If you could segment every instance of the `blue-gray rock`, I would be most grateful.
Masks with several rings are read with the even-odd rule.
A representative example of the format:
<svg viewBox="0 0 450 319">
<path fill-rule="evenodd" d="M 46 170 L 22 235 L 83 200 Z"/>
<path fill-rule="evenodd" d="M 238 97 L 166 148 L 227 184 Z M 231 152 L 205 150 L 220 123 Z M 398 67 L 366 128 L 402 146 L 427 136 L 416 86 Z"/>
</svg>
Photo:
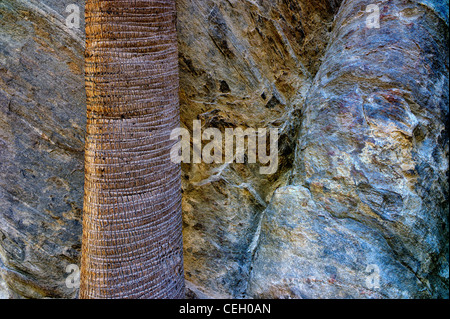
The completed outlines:
<svg viewBox="0 0 450 319">
<path fill-rule="evenodd" d="M 308 93 L 305 104 L 298 110 L 301 120 L 292 174 L 287 187 L 278 189 L 265 213 L 262 223 L 260 239 L 256 250 L 248 294 L 254 297 L 333 298 L 448 298 L 448 104 L 449 100 L 448 77 L 448 28 L 444 20 L 429 7 L 412 1 L 384 1 L 380 3 L 380 28 L 367 28 L 367 14 L 364 9 L 372 2 L 365 0 L 343 2 L 336 19 L 330 42 L 322 64 Z M 379 284 L 373 285 L 374 275 L 378 276 Z"/>
<path fill-rule="evenodd" d="M 76 29 L 69 29 L 66 25 L 65 6 L 49 7 L 44 3 L 55 4 L 59 2 L 6 0 L 0 2 L 0 197 L 0 282 L 0 291 L 12 298 L 75 297 L 76 290 L 67 288 L 64 281 L 68 275 L 65 271 L 67 264 L 78 264 L 80 250 L 82 201 L 84 172 L 83 163 L 85 113 L 83 33 Z M 71 1 L 82 6 L 81 1 Z"/>
<path fill-rule="evenodd" d="M 291 0 L 178 0 L 181 121 L 191 131 L 193 120 L 200 119 L 204 128 L 279 128 L 279 168 L 274 175 L 260 175 L 258 164 L 182 164 L 184 255 L 188 298 L 409 298 L 448 297 L 448 48 L 448 1 L 431 0 L 403 1 L 379 1 L 380 29 L 367 29 L 367 0 Z M 79 263 L 83 185 L 83 156 L 85 121 L 85 104 L 83 71 L 84 31 L 83 0 L 2 0 L 0 9 L 0 298 L 75 298 L 78 289 L 66 287 L 67 265 Z M 67 28 L 68 4 L 78 4 L 81 13 L 80 28 Z"/>
</svg>

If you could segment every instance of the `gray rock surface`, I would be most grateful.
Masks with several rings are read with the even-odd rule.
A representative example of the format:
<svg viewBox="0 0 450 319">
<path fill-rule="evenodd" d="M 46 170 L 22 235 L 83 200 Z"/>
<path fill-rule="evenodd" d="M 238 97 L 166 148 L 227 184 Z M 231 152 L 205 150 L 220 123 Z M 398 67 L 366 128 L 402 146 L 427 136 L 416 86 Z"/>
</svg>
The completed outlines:
<svg viewBox="0 0 450 319">
<path fill-rule="evenodd" d="M 294 158 L 292 137 L 299 122 L 292 113 L 296 106 L 302 105 L 324 51 L 335 10 L 337 6 L 334 2 L 320 1 L 200 1 L 180 0 L 178 4 L 178 24 L 180 57 L 181 115 L 183 126 L 192 131 L 192 120 L 200 119 L 204 127 L 217 127 L 223 132 L 225 128 L 261 128 L 278 127 L 280 132 L 280 163 L 277 173 L 272 175 L 260 175 L 258 164 L 183 164 L 183 198 L 185 263 L 186 278 L 209 295 L 240 298 L 245 296 L 249 277 L 254 240 L 262 214 L 275 189 L 285 182 Z"/>
<path fill-rule="evenodd" d="M 11 297 L 73 297 L 77 291 L 65 287 L 65 266 L 78 263 L 80 249 L 83 182 L 83 159 L 85 114 L 83 33 L 78 30 L 70 30 L 66 27 L 64 11 L 56 11 L 43 2 L 13 0 L 0 3 L 0 201 L 0 275 L 8 287 L 7 294 Z"/>
<path fill-rule="evenodd" d="M 287 188 L 279 188 L 266 211 L 262 223 L 260 240 L 255 256 L 249 294 L 255 297 L 273 297 L 281 295 L 300 298 L 360 298 L 369 296 L 391 298 L 448 297 L 448 108 L 448 32 L 442 20 L 429 8 L 413 2 L 385 1 L 380 5 L 381 19 L 379 29 L 368 29 L 362 9 L 372 2 L 363 0 L 344 1 L 336 18 L 330 42 L 322 64 L 307 96 L 305 104 L 300 108 L 301 122 L 296 148 L 294 168 Z M 372 264 L 379 269 L 380 287 L 367 290 L 366 277 Z"/>
<path fill-rule="evenodd" d="M 178 0 L 181 121 L 183 126 L 192 131 L 192 120 L 201 119 L 204 128 L 279 127 L 279 169 L 274 175 L 260 175 L 259 164 L 183 164 L 183 229 L 187 295 L 191 298 L 381 298 L 448 297 L 448 87 L 448 29 L 448 1 L 381 1 L 381 29 L 367 29 L 365 8 L 371 1 L 301 0 Z M 83 158 L 85 105 L 83 69 L 84 24 L 81 18 L 80 29 L 69 29 L 65 24 L 67 4 L 78 4 L 83 14 L 83 0 L 2 0 L 0 8 L 0 298 L 75 298 L 78 290 L 65 287 L 66 265 L 79 263 L 83 185 Z"/>
</svg>

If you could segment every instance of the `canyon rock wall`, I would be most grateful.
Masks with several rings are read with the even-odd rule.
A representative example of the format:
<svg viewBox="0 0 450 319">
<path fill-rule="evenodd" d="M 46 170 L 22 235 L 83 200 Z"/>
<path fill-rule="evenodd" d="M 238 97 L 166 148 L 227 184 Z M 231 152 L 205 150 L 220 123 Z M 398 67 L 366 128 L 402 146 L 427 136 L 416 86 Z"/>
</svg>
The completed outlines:
<svg viewBox="0 0 450 319">
<path fill-rule="evenodd" d="M 361 15 L 361 9 L 370 5 L 371 1 L 344 1 L 336 18 L 328 47 L 319 70 L 299 111 L 301 120 L 292 173 L 287 186 L 278 188 L 264 215 L 250 283 L 250 295 L 255 297 L 340 298 L 407 298 L 448 297 L 448 133 L 446 123 L 448 119 L 448 56 L 446 27 L 428 7 L 409 1 L 387 1 L 380 6 L 380 28 L 366 28 L 366 20 Z M 366 282 L 374 279 L 374 274 L 378 277 L 375 290 Z"/>
<path fill-rule="evenodd" d="M 412 298 L 448 297 L 448 47 L 448 1 L 378 1 L 380 12 L 380 28 L 367 29 L 367 0 L 338 1 L 334 0 L 177 0 L 178 16 L 181 125 L 192 132 L 193 120 L 200 120 L 203 128 L 279 128 L 279 159 L 276 174 L 261 175 L 259 163 L 182 164 L 184 257 L 188 297 L 195 298 Z M 66 266 L 79 263 L 83 185 L 83 155 L 85 122 L 83 1 L 3 0 L 0 7 L 0 298 L 76 298 L 77 290 L 66 286 Z M 69 28 L 66 23 L 68 4 L 79 5 L 81 17 L 80 28 Z"/>
<path fill-rule="evenodd" d="M 4 293 L 12 298 L 21 297 L 37 298 L 48 297 L 74 297 L 77 291 L 65 288 L 66 265 L 79 263 L 84 168 L 85 95 L 84 90 L 84 34 L 79 30 L 66 28 L 64 7 L 59 2 L 17 1 L 0 1 L 0 246 L 0 274 L 6 288 Z"/>
</svg>

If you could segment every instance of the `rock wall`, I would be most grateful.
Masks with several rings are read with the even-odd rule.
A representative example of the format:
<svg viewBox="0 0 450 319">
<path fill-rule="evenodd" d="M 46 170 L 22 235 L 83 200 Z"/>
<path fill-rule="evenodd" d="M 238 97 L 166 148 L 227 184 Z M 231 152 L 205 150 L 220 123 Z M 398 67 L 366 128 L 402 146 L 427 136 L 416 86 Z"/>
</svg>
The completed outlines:
<svg viewBox="0 0 450 319">
<path fill-rule="evenodd" d="M 275 189 L 285 183 L 294 159 L 294 142 L 295 128 L 299 122 L 292 112 L 303 103 L 324 52 L 336 5 L 325 1 L 200 1 L 180 0 L 178 4 L 178 29 L 179 33 L 181 118 L 184 126 L 192 131 L 192 120 L 200 119 L 204 127 L 217 127 L 223 132 L 225 128 L 262 128 L 277 127 L 280 132 L 280 155 L 278 172 L 272 175 L 260 175 L 258 164 L 183 164 L 183 200 L 186 279 L 208 295 L 223 297 L 245 297 L 256 235 L 262 215 Z"/>
<path fill-rule="evenodd" d="M 253 264 L 250 295 L 257 297 L 287 296 L 313 298 L 361 298 L 367 296 L 390 298 L 448 297 L 448 133 L 446 125 L 448 118 L 448 35 L 445 24 L 428 7 L 409 1 L 385 1 L 380 7 L 381 17 L 380 28 L 368 29 L 360 11 L 372 2 L 366 0 L 344 1 L 336 18 L 327 52 L 304 103 L 299 109 L 301 123 L 296 148 L 294 165 L 288 186 L 278 188 L 264 216 L 259 244 Z M 372 267 L 379 276 L 379 289 L 367 289 L 366 280 Z"/>
<path fill-rule="evenodd" d="M 73 297 L 77 293 L 72 289 L 67 289 L 65 283 L 65 266 L 79 263 L 83 185 L 84 174 L 83 159 L 85 121 L 84 62 L 84 43 L 82 30 L 70 30 L 65 26 L 64 8 L 60 2 L 38 1 L 5 0 L 0 2 L 0 242 L 0 274 L 8 288 L 4 293 L 12 298 Z"/>
<path fill-rule="evenodd" d="M 446 46 L 448 38 L 448 1 L 379 1 L 381 20 L 380 29 L 369 29 L 365 26 L 369 1 L 301 0 L 177 0 L 178 18 L 181 118 L 183 126 L 192 132 L 193 120 L 201 120 L 203 128 L 279 128 L 279 165 L 276 174 L 262 176 L 259 164 L 182 164 L 184 253 L 188 295 L 192 298 L 349 298 L 379 298 L 448 297 L 448 50 Z M 0 297 L 20 298 L 77 297 L 77 290 L 65 286 L 66 265 L 79 263 L 83 182 L 83 155 L 85 115 L 83 64 L 84 36 L 82 18 L 79 29 L 66 27 L 67 4 L 78 4 L 83 14 L 83 1 L 3 0 L 0 7 Z"/>
</svg>

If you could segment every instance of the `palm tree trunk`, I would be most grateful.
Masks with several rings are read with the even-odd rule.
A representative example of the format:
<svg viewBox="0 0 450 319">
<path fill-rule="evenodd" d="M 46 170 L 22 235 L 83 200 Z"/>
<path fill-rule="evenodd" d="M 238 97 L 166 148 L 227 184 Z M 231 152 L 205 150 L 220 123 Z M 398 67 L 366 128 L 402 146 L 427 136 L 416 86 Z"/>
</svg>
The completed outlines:
<svg viewBox="0 0 450 319">
<path fill-rule="evenodd" d="M 180 166 L 170 161 L 170 150 L 173 144 L 169 137 L 171 130 L 179 126 L 178 75 L 178 65 L 175 0 L 86 0 L 86 62 L 87 126 L 85 158 L 85 185 L 80 298 L 182 298 L 184 294 L 184 280 L 182 251 Z"/>
</svg>

